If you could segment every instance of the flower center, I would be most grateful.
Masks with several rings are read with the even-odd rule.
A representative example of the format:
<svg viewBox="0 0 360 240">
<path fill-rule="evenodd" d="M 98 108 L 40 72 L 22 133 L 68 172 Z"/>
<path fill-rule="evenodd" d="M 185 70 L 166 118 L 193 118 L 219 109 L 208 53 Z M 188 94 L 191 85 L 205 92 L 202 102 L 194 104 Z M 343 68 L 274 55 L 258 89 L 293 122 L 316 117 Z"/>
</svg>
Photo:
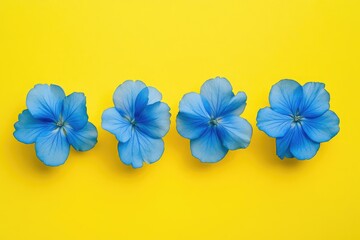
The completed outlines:
<svg viewBox="0 0 360 240">
<path fill-rule="evenodd" d="M 137 125 L 136 124 L 136 123 L 135 119 L 131 119 L 133 120 L 130 120 L 130 124 L 133 126 Z"/>
<path fill-rule="evenodd" d="M 56 121 L 56 125 L 59 130 L 63 131 L 63 132 L 66 136 L 67 132 L 65 127 L 66 123 L 61 117 L 60 121 L 59 119 L 57 123 Z"/>
<path fill-rule="evenodd" d="M 133 127 L 137 126 L 136 125 L 136 121 L 134 117 L 125 116 L 125 118 L 132 126 Z"/>
<path fill-rule="evenodd" d="M 293 117 L 293 121 L 296 123 L 300 122 L 302 119 L 303 118 L 299 115 L 293 115 L 295 116 L 291 116 Z"/>
<path fill-rule="evenodd" d="M 219 119 L 213 118 L 211 118 L 209 122 L 209 125 L 213 126 L 217 126 L 219 122 Z"/>
<path fill-rule="evenodd" d="M 59 120 L 56 124 L 56 126 L 60 128 L 64 126 L 65 124 L 65 122 L 61 120 Z"/>
</svg>

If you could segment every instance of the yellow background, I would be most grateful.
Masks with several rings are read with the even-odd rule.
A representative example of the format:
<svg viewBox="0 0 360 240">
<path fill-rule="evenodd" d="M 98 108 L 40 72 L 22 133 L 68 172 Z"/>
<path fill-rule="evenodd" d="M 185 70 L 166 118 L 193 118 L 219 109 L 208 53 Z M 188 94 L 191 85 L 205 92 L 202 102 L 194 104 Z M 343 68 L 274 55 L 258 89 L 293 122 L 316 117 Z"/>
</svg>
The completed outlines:
<svg viewBox="0 0 360 240">
<path fill-rule="evenodd" d="M 0 0 L 0 78 L 1 82 L 0 121 L 0 239 L 328 239 L 360 239 L 360 222 L 359 99 L 359 1 L 297 0 L 181 1 L 152 0 L 148 1 L 84 0 L 44 1 Z M 318 154 L 311 161 L 279 160 L 275 154 L 275 142 L 257 129 L 255 120 L 258 109 L 268 105 L 269 88 L 282 78 L 292 78 L 303 84 L 309 81 L 323 81 L 331 95 L 331 107 L 341 118 L 341 131 L 332 141 L 322 144 Z M 99 131 L 99 143 L 91 152 L 79 153 L 72 150 L 66 164 L 57 168 L 46 167 L 35 157 L 34 146 L 18 143 L 12 135 L 17 116 L 25 107 L 26 94 L 36 83 L 53 83 L 61 85 L 68 95 L 74 91 L 83 91 L 87 97 L 88 115 Z M 248 104 L 243 116 L 249 120 L 255 130 L 249 149 L 232 151 L 218 164 L 202 164 L 191 156 L 188 140 L 177 135 L 175 124 L 179 101 L 184 93 L 199 90 L 204 80 L 220 75 L 229 78 L 235 91 L 244 90 L 248 96 Z M 171 106 L 172 119 L 171 130 L 165 138 L 165 154 L 157 163 L 135 170 L 122 164 L 119 160 L 114 136 L 100 128 L 102 110 L 112 106 L 112 95 L 116 87 L 126 79 L 140 79 L 163 92 L 163 100 Z"/>
</svg>

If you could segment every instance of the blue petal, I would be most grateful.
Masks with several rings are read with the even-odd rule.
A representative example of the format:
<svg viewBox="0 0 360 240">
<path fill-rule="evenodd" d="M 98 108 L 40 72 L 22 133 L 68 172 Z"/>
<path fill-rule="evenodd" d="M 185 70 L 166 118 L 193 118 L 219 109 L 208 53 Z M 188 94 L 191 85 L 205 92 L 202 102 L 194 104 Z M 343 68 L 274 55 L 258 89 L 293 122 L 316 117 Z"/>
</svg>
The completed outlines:
<svg viewBox="0 0 360 240">
<path fill-rule="evenodd" d="M 218 135 L 221 140 L 222 144 L 228 149 L 233 150 L 241 148 L 246 148 L 250 143 L 251 138 L 252 134 L 252 128 L 248 121 L 238 116 L 231 116 L 231 115 L 221 119 L 217 127 Z"/>
<path fill-rule="evenodd" d="M 287 115 L 293 115 L 297 114 L 298 108 L 301 101 L 302 95 L 302 86 L 293 80 L 281 80 L 271 88 L 269 99 L 271 107 L 276 112 Z"/>
<path fill-rule="evenodd" d="M 19 121 L 15 123 L 15 129 L 14 136 L 17 140 L 26 144 L 30 144 L 35 142 L 37 137 L 43 132 L 48 131 L 55 129 L 56 125 L 52 122 L 45 121 L 37 119 L 34 118 L 29 111 L 30 110 L 25 110 L 20 114 L 19 115 Z"/>
<path fill-rule="evenodd" d="M 129 141 L 124 143 L 120 142 L 118 144 L 118 152 L 120 159 L 123 163 L 127 165 L 131 165 L 134 168 L 139 168 L 143 166 L 143 162 L 142 157 L 140 151 L 139 144 L 137 143 L 137 139 L 133 138 L 132 137 Z"/>
<path fill-rule="evenodd" d="M 124 118 L 117 110 L 116 108 L 110 108 L 106 110 L 105 110 L 102 115 L 102 128 L 106 130 L 115 135 L 118 141 L 122 142 L 126 142 L 131 138 L 133 131 L 133 127 L 129 120 Z"/>
<path fill-rule="evenodd" d="M 189 139 L 195 139 L 201 136 L 206 130 L 209 126 L 209 121 L 208 119 L 201 116 L 183 112 L 179 112 L 176 119 L 176 126 L 177 130 L 181 136 L 182 136 Z"/>
<path fill-rule="evenodd" d="M 190 143 L 192 155 L 197 158 L 202 162 L 207 162 L 212 163 L 220 161 L 226 154 L 229 151 L 222 145 L 221 141 L 218 136 L 215 128 L 213 127 L 212 127 L 207 128 L 207 129 L 202 136 L 196 139 L 191 140 Z"/>
<path fill-rule="evenodd" d="M 276 139 L 276 154 L 277 154 L 279 158 L 283 159 L 285 157 L 292 158 L 293 156 L 291 152 L 290 151 L 290 146 L 294 133 L 294 132 L 293 128 L 290 128 L 288 132 L 282 137 Z"/>
<path fill-rule="evenodd" d="M 63 107 L 63 102 L 65 98 L 65 94 L 61 87 L 55 85 L 37 84 L 34 88 L 30 90 L 27 96 L 26 103 L 29 110 L 31 114 L 34 118 L 42 119 L 46 119 L 54 121 L 58 121 Z"/>
<path fill-rule="evenodd" d="M 268 107 L 265 108 L 261 109 L 260 109 L 257 115 L 257 125 L 259 129 L 263 131 L 268 135 L 271 137 L 283 137 L 289 130 L 291 126 L 291 124 L 293 120 L 289 115 L 284 115 L 277 112 Z"/>
<path fill-rule="evenodd" d="M 71 94 L 65 98 L 63 106 L 63 111 L 62 113 L 63 121 L 71 125 L 71 127 L 77 130 L 81 129 L 87 124 L 88 120 L 87 110 L 86 105 L 86 98 L 84 94 L 82 93 L 73 93 Z"/>
<path fill-rule="evenodd" d="M 305 160 L 314 157 L 317 152 L 319 148 L 320 144 L 311 140 L 311 139 L 307 137 L 302 128 L 300 124 L 298 124 L 293 128 L 294 133 L 290 146 L 290 150 L 291 152 L 294 156 L 295 157 L 300 160 Z"/>
<path fill-rule="evenodd" d="M 211 112 L 212 116 L 216 117 L 221 116 L 222 113 L 234 95 L 232 91 L 232 87 L 230 83 L 227 79 L 218 77 L 216 77 L 216 78 L 208 80 L 202 85 L 200 93 L 209 103 L 211 108 Z"/>
<path fill-rule="evenodd" d="M 91 123 L 89 121 L 82 129 L 78 130 L 76 130 L 70 127 L 66 127 L 66 134 L 68 142 L 78 151 L 87 151 L 93 148 L 97 142 L 97 137 L 98 135 L 96 127 Z"/>
<path fill-rule="evenodd" d="M 152 87 L 148 87 L 149 93 L 149 99 L 148 103 L 149 105 L 157 102 L 161 101 L 162 97 L 162 95 L 156 88 Z"/>
<path fill-rule="evenodd" d="M 127 165 L 131 165 L 135 168 L 139 168 L 143 166 L 143 162 L 153 163 L 160 159 L 164 151 L 164 143 L 162 139 L 155 139 L 148 136 L 140 132 L 135 131 L 133 136 L 128 142 L 124 143 L 119 142 L 118 147 L 119 155 L 122 162 Z"/>
<path fill-rule="evenodd" d="M 181 100 L 179 106 L 179 112 L 176 120 L 177 122 L 176 127 L 179 134 L 186 138 L 193 139 L 200 137 L 209 126 L 210 117 L 209 113 L 211 112 L 210 106 L 206 99 L 199 94 L 191 92 L 192 93 L 185 94 Z"/>
<path fill-rule="evenodd" d="M 339 121 L 340 121 L 336 114 L 332 111 L 329 110 L 319 117 L 310 119 L 305 118 L 302 125 L 304 131 L 307 135 L 311 139 L 316 142 L 324 142 L 328 141 L 336 135 L 339 131 Z"/>
<path fill-rule="evenodd" d="M 246 106 L 246 102 L 247 98 L 246 94 L 243 92 L 238 92 L 237 95 L 233 96 L 228 104 L 224 109 L 222 113 L 219 114 L 222 115 L 233 114 L 238 116 L 239 115 L 243 112 Z"/>
<path fill-rule="evenodd" d="M 209 120 L 210 120 L 210 114 L 209 116 L 210 110 L 210 106 L 206 99 L 205 99 L 199 94 L 192 92 L 184 95 L 180 102 L 179 107 L 179 111 L 184 113 L 188 113 L 197 116 L 205 118 Z"/>
<path fill-rule="evenodd" d="M 132 118 L 130 119 L 134 118 L 135 112 L 135 102 L 137 97 L 141 90 L 145 88 L 146 86 L 143 82 L 138 80 L 136 81 L 127 80 L 116 89 L 114 95 L 113 94 L 113 99 L 116 109 L 125 117 Z"/>
<path fill-rule="evenodd" d="M 320 116 L 328 110 L 329 110 L 329 104 L 330 96 L 328 92 L 324 89 L 326 85 L 322 83 L 310 82 L 306 83 L 303 87 L 303 98 L 301 103 L 299 107 L 300 114 L 304 117 L 312 118 Z"/>
<path fill-rule="evenodd" d="M 43 163 L 49 166 L 58 166 L 64 163 L 68 157 L 69 153 L 70 147 L 65 135 L 64 129 L 60 128 L 51 131 L 43 132 L 37 139 L 35 144 L 35 148 L 37 156 Z"/>
<path fill-rule="evenodd" d="M 285 157 L 290 158 L 294 158 L 293 154 L 291 152 L 289 147 L 285 153 Z"/>
<path fill-rule="evenodd" d="M 156 103 L 146 106 L 139 117 L 136 120 L 136 126 L 140 131 L 149 136 L 155 138 L 161 138 L 166 135 L 169 130 L 170 126 L 170 115 L 169 111 L 170 109 L 168 105 L 164 103 L 160 102 L 156 102 Z"/>
<path fill-rule="evenodd" d="M 146 86 L 145 88 L 141 90 L 139 94 L 137 96 L 135 102 L 135 120 L 138 117 L 147 105 L 149 100 L 149 90 Z"/>
</svg>

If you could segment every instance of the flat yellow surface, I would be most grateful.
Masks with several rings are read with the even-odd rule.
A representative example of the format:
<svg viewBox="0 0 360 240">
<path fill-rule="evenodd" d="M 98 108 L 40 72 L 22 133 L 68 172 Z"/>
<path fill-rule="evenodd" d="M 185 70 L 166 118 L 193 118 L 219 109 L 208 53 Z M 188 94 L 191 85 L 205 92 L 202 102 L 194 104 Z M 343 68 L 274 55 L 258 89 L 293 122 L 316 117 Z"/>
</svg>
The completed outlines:
<svg viewBox="0 0 360 240">
<path fill-rule="evenodd" d="M 294 0 L 250 0 L 122 1 L 110 0 L 92 1 L 0 0 L 0 7 L 0 187 L 0 239 L 285 239 L 360 239 L 359 79 L 360 1 Z M 323 144 L 315 158 L 310 161 L 279 160 L 275 154 L 275 141 L 256 128 L 256 116 L 258 109 L 268 105 L 268 94 L 271 86 L 282 78 L 292 78 L 303 84 L 309 81 L 323 81 L 331 95 L 331 107 L 341 119 L 340 132 L 332 141 Z M 99 142 L 93 150 L 83 153 L 72 151 L 65 165 L 50 169 L 37 160 L 33 145 L 25 145 L 16 141 L 12 135 L 17 116 L 25 107 L 26 93 L 37 83 L 54 83 L 62 86 L 67 94 L 80 90 L 87 95 L 88 115 L 99 131 Z M 230 80 L 235 91 L 244 90 L 248 96 L 248 105 L 243 115 L 253 125 L 254 133 L 249 149 L 232 151 L 218 164 L 202 164 L 191 155 L 188 140 L 179 136 L 175 127 L 175 118 L 178 111 L 178 103 L 184 93 L 199 90 L 204 80 L 221 75 Z M 165 138 L 165 154 L 157 163 L 135 170 L 122 164 L 118 157 L 115 137 L 100 128 L 102 110 L 112 106 L 112 95 L 116 87 L 127 79 L 140 79 L 163 92 L 163 99 L 171 108 L 171 130 Z"/>
</svg>

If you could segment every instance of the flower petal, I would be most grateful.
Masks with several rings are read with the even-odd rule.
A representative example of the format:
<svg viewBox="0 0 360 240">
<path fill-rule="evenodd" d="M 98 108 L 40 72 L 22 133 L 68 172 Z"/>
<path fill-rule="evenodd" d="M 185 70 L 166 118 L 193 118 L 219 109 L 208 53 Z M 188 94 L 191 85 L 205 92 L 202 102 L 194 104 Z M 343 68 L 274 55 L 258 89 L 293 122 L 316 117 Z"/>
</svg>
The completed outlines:
<svg viewBox="0 0 360 240">
<path fill-rule="evenodd" d="M 324 89 L 326 84 L 314 82 L 308 82 L 310 83 L 306 83 L 303 87 L 303 98 L 301 103 L 299 107 L 300 112 L 303 117 L 313 118 L 321 115 L 326 112 L 329 108 L 329 104 L 330 96 L 328 92 Z"/>
<path fill-rule="evenodd" d="M 66 136 L 69 143 L 78 151 L 87 151 L 93 148 L 97 142 L 97 137 L 98 135 L 96 127 L 91 123 L 89 121 L 85 126 L 85 127 L 79 130 L 76 130 L 70 127 L 66 127 Z"/>
<path fill-rule="evenodd" d="M 290 128 L 288 132 L 282 137 L 278 138 L 276 138 L 276 153 L 280 159 L 283 159 L 285 157 L 292 158 L 293 156 L 291 152 L 290 151 L 290 146 L 294 133 L 293 128 Z"/>
<path fill-rule="evenodd" d="M 86 98 L 84 94 L 82 93 L 77 93 L 75 92 L 66 97 L 64 101 L 63 107 L 62 118 L 63 116 L 63 121 L 71 125 L 71 127 L 77 130 L 84 128 L 88 121 L 88 118 L 86 104 Z"/>
<path fill-rule="evenodd" d="M 149 99 L 148 103 L 149 105 L 154 103 L 157 102 L 161 101 L 162 97 L 162 95 L 156 88 L 152 87 L 148 87 L 149 93 Z"/>
<path fill-rule="evenodd" d="M 243 92 L 238 92 L 237 95 L 233 96 L 227 106 L 226 106 L 221 114 L 222 115 L 233 114 L 239 116 L 244 110 L 246 106 L 246 102 L 247 98 L 246 94 Z"/>
<path fill-rule="evenodd" d="M 218 77 L 216 77 L 216 78 L 208 80 L 202 85 L 200 93 L 209 103 L 211 108 L 211 112 L 214 118 L 220 116 L 234 95 L 232 91 L 232 87 L 230 83 L 227 79 Z"/>
<path fill-rule="evenodd" d="M 138 139 L 132 138 L 130 140 L 124 143 L 120 142 L 118 144 L 118 152 L 120 159 L 123 163 L 127 165 L 131 165 L 134 168 L 139 168 L 143 166 L 143 162 L 139 147 L 139 143 L 138 145 L 137 140 Z"/>
<path fill-rule="evenodd" d="M 225 156 L 228 151 L 222 144 L 218 136 L 214 127 L 209 127 L 204 133 L 203 135 L 196 139 L 192 139 L 190 142 L 191 151 L 193 156 L 197 158 L 202 162 L 214 163 L 219 161 Z"/>
<path fill-rule="evenodd" d="M 318 150 L 320 146 L 320 144 L 311 140 L 311 139 L 307 137 L 302 128 L 300 124 L 297 124 L 294 128 L 294 134 L 291 141 L 290 148 L 291 153 L 298 159 L 301 160 L 305 160 L 314 157 Z"/>
<path fill-rule="evenodd" d="M 35 144 L 35 148 L 37 156 L 45 165 L 52 166 L 58 166 L 63 164 L 66 160 L 69 154 L 70 146 L 67 140 L 64 132 L 62 128 L 56 128 L 55 130 L 44 132 L 38 137 Z"/>
<path fill-rule="evenodd" d="M 257 118 L 257 125 L 260 130 L 265 132 L 265 133 L 271 137 L 283 137 L 289 130 L 291 126 L 292 120 L 291 116 L 287 115 L 281 114 L 275 111 L 268 107 L 261 109 L 258 111 Z"/>
<path fill-rule="evenodd" d="M 185 94 L 181 100 L 179 106 L 179 111 L 182 112 L 191 114 L 196 116 L 200 116 L 206 118 L 210 120 L 210 114 L 209 116 L 210 110 L 210 106 L 206 99 L 205 99 L 199 94 L 192 92 Z"/>
<path fill-rule="evenodd" d="M 136 126 L 140 131 L 149 136 L 155 138 L 161 138 L 166 135 L 169 130 L 170 126 L 170 115 L 169 111 L 170 109 L 168 105 L 162 102 L 156 102 L 156 103 L 146 106 L 139 117 L 137 118 L 136 122 Z"/>
<path fill-rule="evenodd" d="M 209 126 L 209 119 L 205 118 L 201 116 L 188 113 L 184 112 L 179 112 L 176 119 L 176 127 L 179 134 L 184 137 L 190 139 L 195 139 L 200 137 L 206 130 Z"/>
<path fill-rule="evenodd" d="M 122 142 L 126 142 L 131 138 L 133 131 L 133 127 L 129 120 L 125 119 L 118 111 L 116 108 L 110 108 L 106 110 L 105 110 L 102 115 L 102 128 L 106 130 L 115 135 L 118 141 Z"/>
<path fill-rule="evenodd" d="M 228 149 L 233 150 L 241 148 L 246 148 L 250 143 L 251 138 L 252 134 L 252 128 L 248 121 L 238 116 L 231 116 L 231 115 L 221 119 L 217 127 L 218 135 L 223 145 Z"/>
<path fill-rule="evenodd" d="M 329 110 L 322 115 L 316 118 L 310 118 L 312 119 L 304 118 L 302 126 L 304 131 L 309 138 L 316 142 L 324 142 L 328 141 L 336 135 L 339 131 L 339 121 L 340 121 L 338 117 L 333 111 Z"/>
<path fill-rule="evenodd" d="M 154 88 L 152 87 L 144 87 L 146 88 L 142 89 L 136 98 L 135 103 L 135 118 L 137 118 L 141 113 L 147 105 L 150 105 L 157 102 L 161 101 L 162 96 L 160 92 Z"/>
<path fill-rule="evenodd" d="M 46 119 L 54 121 L 58 121 L 63 107 L 63 102 L 65 98 L 65 94 L 62 88 L 56 85 L 37 84 L 34 88 L 30 90 L 27 96 L 26 103 L 29 110 L 31 114 L 34 118 L 41 119 Z"/>
<path fill-rule="evenodd" d="M 145 88 L 141 90 L 139 94 L 137 96 L 135 102 L 135 119 L 137 119 L 137 118 L 141 113 L 147 105 L 149 100 L 149 90 L 146 86 Z"/>
<path fill-rule="evenodd" d="M 293 80 L 282 80 L 272 86 L 269 97 L 270 104 L 272 109 L 277 112 L 282 114 L 289 115 L 294 115 L 297 113 L 298 107 L 301 101 L 302 95 L 302 86 Z"/>
<path fill-rule="evenodd" d="M 19 141 L 24 143 L 26 144 L 30 144 L 35 142 L 37 137 L 43 132 L 48 131 L 55 129 L 56 125 L 52 122 L 35 119 L 28 110 L 24 110 L 20 115 L 19 113 L 19 121 L 15 123 L 14 127 L 15 127 L 14 137 Z"/>
<path fill-rule="evenodd" d="M 119 142 L 118 147 L 119 155 L 122 162 L 128 165 L 132 165 L 135 168 L 139 168 L 143 166 L 143 161 L 149 163 L 153 163 L 160 159 L 164 151 L 164 143 L 162 139 L 155 139 L 148 136 L 138 131 L 135 131 L 133 136 L 128 142 L 124 143 Z"/>
<path fill-rule="evenodd" d="M 115 91 L 114 95 L 113 96 L 113 100 L 116 108 L 124 117 L 133 118 L 134 118 L 135 110 L 135 102 L 137 97 L 141 90 L 145 88 L 146 86 L 142 81 L 136 80 L 138 81 L 127 80 L 119 86 L 118 87 Z"/>
</svg>

